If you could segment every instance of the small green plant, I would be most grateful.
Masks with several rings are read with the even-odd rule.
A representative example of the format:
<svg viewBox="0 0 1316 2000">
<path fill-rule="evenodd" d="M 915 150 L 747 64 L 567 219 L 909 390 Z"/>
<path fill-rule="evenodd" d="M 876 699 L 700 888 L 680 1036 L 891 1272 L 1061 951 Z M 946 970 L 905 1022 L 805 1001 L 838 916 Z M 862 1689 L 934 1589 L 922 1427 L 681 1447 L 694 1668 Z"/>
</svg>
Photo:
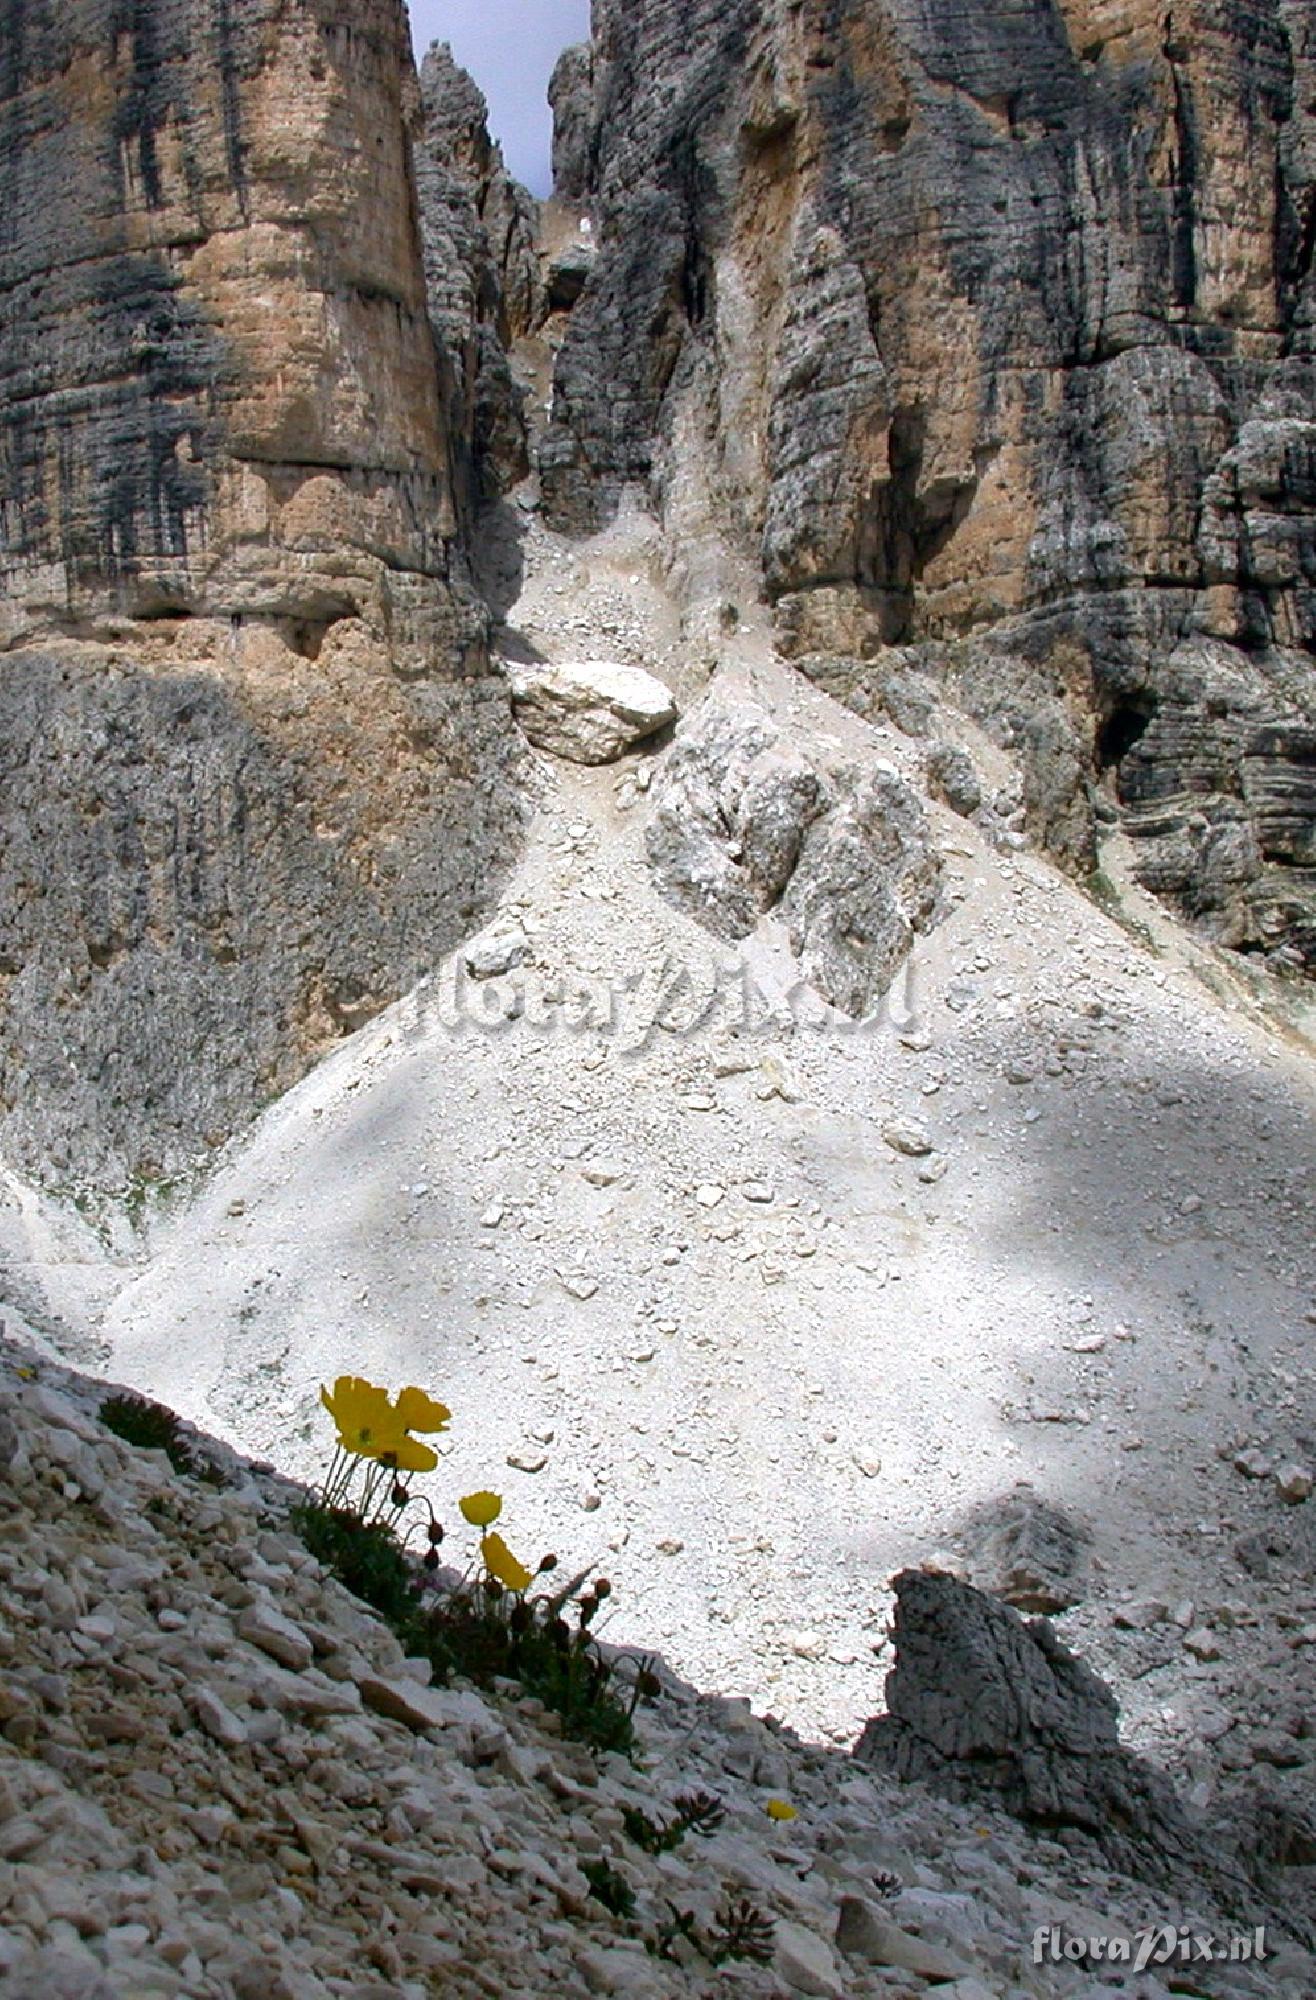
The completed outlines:
<svg viewBox="0 0 1316 2000">
<path fill-rule="evenodd" d="M 677 1794 L 675 1803 L 679 1816 L 688 1830 L 703 1838 L 711 1838 L 719 1831 L 726 1818 L 726 1808 L 716 1795 L 703 1790 L 698 1790 L 690 1793 Z"/>
<path fill-rule="evenodd" d="M 548 1585 L 533 1593 L 530 1585 L 556 1571 L 556 1557 L 546 1556 L 535 1573 L 522 1566 L 498 1536 L 485 1533 L 481 1540 L 479 1563 L 452 1589 L 436 1593 L 428 1612 L 427 1649 L 436 1664 L 486 1685 L 499 1678 L 513 1679 L 558 1715 L 567 1733 L 601 1751 L 631 1752 L 634 1741 L 634 1715 L 639 1702 L 650 1690 L 652 1679 L 643 1664 L 626 1682 L 595 1640 L 591 1627 L 612 1589 L 605 1578 L 586 1588 L 587 1576 L 579 1576 L 560 1589 Z"/>
<path fill-rule="evenodd" d="M 670 1915 L 645 1942 L 650 1954 L 666 1961 L 679 1957 L 675 1947 L 681 1940 L 715 1969 L 735 1959 L 765 1964 L 771 1961 L 775 1947 L 775 1922 L 748 1899 L 733 1900 L 728 1896 L 720 1906 L 708 1931 L 702 1933 L 693 1912 L 668 1903 Z"/>
<path fill-rule="evenodd" d="M 615 1917 L 628 1921 L 634 1916 L 636 1905 L 635 1895 L 625 1878 L 604 1858 L 584 1861 L 581 1870 L 589 1884 L 591 1894 Z"/>
<path fill-rule="evenodd" d="M 419 1629 L 421 1620 L 419 1577 L 389 1525 L 381 1522 L 367 1523 L 348 1510 L 328 1507 L 317 1501 L 308 1501 L 293 1510 L 291 1520 L 310 1552 L 354 1594 L 378 1612 L 401 1639 Z"/>
<path fill-rule="evenodd" d="M 775 1945 L 775 1922 L 748 1899 L 733 1900 L 728 1898 L 717 1913 L 710 1936 L 710 1960 L 716 1966 L 735 1959 L 767 1964 L 773 1958 Z"/>
<path fill-rule="evenodd" d="M 652 1956 L 668 1961 L 676 1959 L 678 1955 L 674 1948 L 678 1940 L 682 1940 L 701 1956 L 708 1957 L 699 1936 L 695 1914 L 689 1910 L 681 1910 L 669 1901 L 670 1916 L 658 1925 L 655 1933 L 646 1940 L 646 1947 Z"/>
<path fill-rule="evenodd" d="M 657 1821 L 641 1808 L 629 1807 L 623 1809 L 624 1830 L 629 1838 L 645 1852 L 654 1855 L 673 1851 L 690 1832 L 710 1839 L 725 1821 L 726 1813 L 721 1801 L 708 1792 L 700 1791 L 680 1795 L 675 1799 L 676 1813 L 670 1820 Z"/>
<path fill-rule="evenodd" d="M 106 1427 L 126 1442 L 138 1448 L 164 1450 L 175 1471 L 217 1486 L 225 1485 L 223 1474 L 183 1436 L 179 1417 L 166 1407 L 147 1398 L 125 1393 L 108 1396 L 100 1405 L 99 1416 Z"/>
<path fill-rule="evenodd" d="M 655 1855 L 672 1851 L 684 1837 L 686 1829 L 681 1820 L 657 1821 L 641 1808 L 627 1807 L 623 1809 L 623 1826 L 627 1837 L 644 1852 Z"/>
</svg>

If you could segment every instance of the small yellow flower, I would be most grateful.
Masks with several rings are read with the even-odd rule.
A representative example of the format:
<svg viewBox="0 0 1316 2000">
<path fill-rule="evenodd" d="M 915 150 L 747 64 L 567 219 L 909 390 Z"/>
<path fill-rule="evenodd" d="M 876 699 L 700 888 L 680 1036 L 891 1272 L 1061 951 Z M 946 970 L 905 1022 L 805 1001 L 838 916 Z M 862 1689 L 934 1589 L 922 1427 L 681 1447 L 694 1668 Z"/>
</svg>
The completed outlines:
<svg viewBox="0 0 1316 2000">
<path fill-rule="evenodd" d="M 403 1435 L 400 1439 L 390 1444 L 387 1450 L 378 1454 L 386 1463 L 401 1471 L 414 1472 L 428 1472 L 434 1470 L 439 1462 L 437 1453 L 429 1446 L 412 1437 Z"/>
<path fill-rule="evenodd" d="M 503 1504 L 501 1497 L 489 1491 L 480 1491 L 467 1496 L 460 1501 L 460 1510 L 468 1523 L 482 1529 L 487 1529 L 500 1517 Z"/>
<path fill-rule="evenodd" d="M 773 1798 L 766 1803 L 765 1810 L 768 1817 L 776 1822 L 782 1823 L 794 1820 L 797 1816 L 796 1809 L 787 1801 L 777 1798 Z"/>
<path fill-rule="evenodd" d="M 396 1412 L 403 1429 L 429 1434 L 443 1431 L 451 1421 L 451 1411 L 418 1387 L 409 1387 L 402 1390 L 397 1398 Z"/>
<path fill-rule="evenodd" d="M 484 1535 L 481 1542 L 481 1554 L 488 1574 L 509 1590 L 516 1593 L 524 1592 L 533 1581 L 533 1574 L 514 1556 L 501 1536 L 496 1533 Z"/>
<path fill-rule="evenodd" d="M 321 1400 L 337 1427 L 340 1446 L 354 1456 L 379 1458 L 404 1443 L 404 1429 L 386 1391 L 363 1379 L 344 1376 L 337 1379 L 333 1391 L 321 1387 Z"/>
</svg>

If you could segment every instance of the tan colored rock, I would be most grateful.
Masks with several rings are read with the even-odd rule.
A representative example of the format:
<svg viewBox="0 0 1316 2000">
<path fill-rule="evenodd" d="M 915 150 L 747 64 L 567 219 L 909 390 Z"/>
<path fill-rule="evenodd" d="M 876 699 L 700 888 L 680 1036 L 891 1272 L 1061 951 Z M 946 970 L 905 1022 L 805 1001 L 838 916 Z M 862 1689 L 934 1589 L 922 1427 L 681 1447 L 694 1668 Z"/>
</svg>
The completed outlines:
<svg viewBox="0 0 1316 2000">
<path fill-rule="evenodd" d="M 67 0 L 16 56 L 0 286 L 0 736 L 18 752 L 0 809 L 0 923 L 5 1024 L 0 1034 L 0 1137 L 11 1160 L 58 1182 L 154 1183 L 198 1159 L 333 1042 L 377 1013 L 454 945 L 516 837 L 506 690 L 487 674 L 486 615 L 466 579 L 450 466 L 463 444 L 447 435 L 414 196 L 411 140 L 420 105 L 403 0 L 253 0 L 215 16 L 200 0 L 142 0 L 131 31 L 109 39 L 98 0 Z"/>
<path fill-rule="evenodd" d="M 294 1670 L 305 1669 L 313 1663 L 314 1651 L 311 1641 L 295 1623 L 267 1603 L 258 1602 L 245 1609 L 238 1621 L 239 1635 L 285 1667 Z"/>
<path fill-rule="evenodd" d="M 774 1969 L 792 1991 L 824 2000 L 844 2000 L 845 1986 L 834 1954 L 829 1944 L 815 1933 L 792 1921 L 778 1918 L 775 1928 L 775 1944 Z"/>
<path fill-rule="evenodd" d="M 452 1723 L 453 1715 L 449 1697 L 410 1678 L 388 1678 L 368 1674 L 357 1678 L 357 1683 L 364 1705 L 373 1712 L 419 1731 L 447 1728 Z"/>
<path fill-rule="evenodd" d="M 419 109 L 401 0 L 323 7 L 254 0 L 212 31 L 202 8 L 147 6 L 137 37 L 121 37 L 106 60 L 102 13 L 88 0 L 68 0 L 55 35 L 25 45 L 22 84 L 33 112 L 10 164 L 16 180 L 4 277 L 15 288 L 0 345 L 1 433 L 9 467 L 10 520 L 0 567 L 4 632 L 10 644 L 93 622 L 176 615 L 285 621 L 288 643 L 318 650 L 337 621 L 361 619 L 410 671 L 433 672 L 436 650 L 459 637 L 447 580 L 453 520 L 411 179 L 408 127 Z M 101 144 L 112 125 L 120 136 L 121 158 Z M 64 413 L 71 395 L 79 412 L 72 430 Z"/>
</svg>

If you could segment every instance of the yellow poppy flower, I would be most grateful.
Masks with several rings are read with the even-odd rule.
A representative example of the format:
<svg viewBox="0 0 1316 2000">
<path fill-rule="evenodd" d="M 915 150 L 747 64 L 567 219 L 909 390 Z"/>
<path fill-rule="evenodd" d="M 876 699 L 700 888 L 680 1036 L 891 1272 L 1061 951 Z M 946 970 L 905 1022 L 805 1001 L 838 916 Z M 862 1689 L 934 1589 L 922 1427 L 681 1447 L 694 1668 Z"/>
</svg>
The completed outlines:
<svg viewBox="0 0 1316 2000">
<path fill-rule="evenodd" d="M 399 1393 L 396 1405 L 397 1416 L 405 1430 L 425 1433 L 436 1433 L 445 1430 L 452 1419 L 450 1410 L 418 1387 L 407 1387 Z"/>
<path fill-rule="evenodd" d="M 481 1542 L 481 1554 L 489 1574 L 506 1588 L 515 1593 L 524 1592 L 533 1581 L 533 1574 L 514 1556 L 501 1536 L 496 1533 L 484 1535 Z"/>
<path fill-rule="evenodd" d="M 386 1451 L 379 1454 L 388 1464 L 401 1471 L 414 1472 L 428 1472 L 434 1470 L 439 1462 L 437 1453 L 429 1446 L 410 1436 L 404 1434 L 397 1441 L 390 1443 Z"/>
<path fill-rule="evenodd" d="M 500 1516 L 503 1503 L 501 1497 L 489 1491 L 480 1491 L 467 1496 L 460 1501 L 460 1510 L 468 1523 L 482 1529 L 490 1527 Z"/>
<path fill-rule="evenodd" d="M 774 1821 L 782 1823 L 790 1821 L 797 1817 L 796 1809 L 786 1801 L 774 1797 L 768 1801 L 765 1807 L 766 1815 Z"/>
<path fill-rule="evenodd" d="M 337 1379 L 332 1392 L 321 1387 L 321 1401 L 335 1423 L 342 1448 L 355 1456 L 378 1458 L 403 1442 L 405 1433 L 386 1391 L 363 1379 L 344 1376 Z"/>
</svg>

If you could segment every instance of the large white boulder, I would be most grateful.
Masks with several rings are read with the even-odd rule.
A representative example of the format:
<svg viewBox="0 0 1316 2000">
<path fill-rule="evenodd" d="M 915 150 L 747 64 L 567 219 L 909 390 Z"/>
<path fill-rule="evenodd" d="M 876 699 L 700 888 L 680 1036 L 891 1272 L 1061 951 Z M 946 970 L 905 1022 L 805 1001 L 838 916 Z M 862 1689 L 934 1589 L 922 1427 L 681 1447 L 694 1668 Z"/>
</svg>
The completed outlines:
<svg viewBox="0 0 1316 2000">
<path fill-rule="evenodd" d="M 525 734 L 536 747 L 567 760 L 584 765 L 608 764 L 676 718 L 677 708 L 664 683 L 642 669 L 618 663 L 587 661 L 518 665 L 511 670 L 511 688 L 516 717 Z"/>
</svg>

